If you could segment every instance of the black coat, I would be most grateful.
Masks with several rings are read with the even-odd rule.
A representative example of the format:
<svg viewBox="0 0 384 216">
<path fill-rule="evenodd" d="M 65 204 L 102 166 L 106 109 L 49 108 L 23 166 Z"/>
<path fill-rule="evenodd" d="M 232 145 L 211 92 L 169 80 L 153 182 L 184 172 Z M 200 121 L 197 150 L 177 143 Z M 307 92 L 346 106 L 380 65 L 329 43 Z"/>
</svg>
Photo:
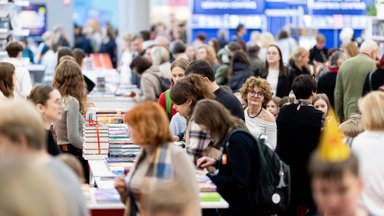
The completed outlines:
<svg viewBox="0 0 384 216">
<path fill-rule="evenodd" d="M 371 82 L 370 84 L 369 79 L 369 73 L 367 76 L 364 83 L 363 90 L 362 94 L 363 96 L 371 91 L 378 90 L 379 88 L 380 87 L 384 85 L 384 69 L 377 69 L 376 71 L 372 73 Z M 372 86 L 372 90 L 371 88 Z"/>
<path fill-rule="evenodd" d="M 280 74 L 278 78 L 278 82 L 276 92 L 276 96 L 280 97 L 281 98 L 289 95 L 290 91 L 291 91 L 292 83 L 290 78 L 291 77 Z M 256 71 L 256 74 L 260 76 L 261 78 L 266 79 L 267 79 L 268 73 L 269 72 L 262 74 L 258 71 Z M 288 72 L 288 68 L 284 67 L 284 70 L 287 70 Z"/>
<path fill-rule="evenodd" d="M 334 107 L 334 92 L 336 84 L 336 80 L 337 76 L 338 68 L 331 68 L 330 71 L 329 71 L 320 77 L 318 81 L 318 85 L 317 92 L 320 93 L 324 93 L 328 96 L 331 106 Z"/>
<path fill-rule="evenodd" d="M 249 69 L 249 65 L 248 65 L 241 63 L 234 63 L 233 68 L 233 75 L 231 79 L 228 84 L 230 88 L 231 88 L 233 92 L 237 92 L 249 77 L 253 76 L 255 74 Z"/>
<path fill-rule="evenodd" d="M 327 60 L 328 51 L 325 47 L 322 49 L 321 50 L 317 48 L 316 44 L 311 50 L 310 48 L 310 64 L 314 64 L 313 63 L 314 60 L 318 62 L 325 63 Z"/>
<path fill-rule="evenodd" d="M 313 211 L 315 208 L 312 199 L 309 179 L 307 173 L 307 166 L 310 155 L 316 148 L 318 144 L 323 120 L 323 113 L 312 106 L 308 105 L 301 105 L 298 111 L 298 104 L 294 103 L 289 105 L 284 106 L 277 117 L 277 144 L 278 142 L 277 152 L 281 159 L 290 166 L 291 172 L 291 201 L 292 211 L 300 205 L 304 205 L 310 207 Z"/>
<path fill-rule="evenodd" d="M 253 139 L 249 135 L 239 132 L 241 133 L 235 133 L 230 136 L 228 140 L 228 147 L 224 149 L 222 158 L 219 162 L 219 171 L 217 175 L 212 175 L 208 174 L 208 176 L 217 187 L 218 191 L 221 195 L 229 204 L 229 208 L 227 209 L 220 210 L 221 216 L 260 215 L 256 211 L 250 194 L 255 194 L 256 188 L 258 183 L 257 178 L 257 169 L 256 146 Z M 226 156 L 226 160 L 222 159 Z"/>
<path fill-rule="evenodd" d="M 306 67 L 298 68 L 294 62 L 292 62 L 289 67 L 289 74 L 291 83 L 293 83 L 293 81 L 295 77 L 303 74 L 307 74 L 310 75 L 310 71 Z"/>
</svg>

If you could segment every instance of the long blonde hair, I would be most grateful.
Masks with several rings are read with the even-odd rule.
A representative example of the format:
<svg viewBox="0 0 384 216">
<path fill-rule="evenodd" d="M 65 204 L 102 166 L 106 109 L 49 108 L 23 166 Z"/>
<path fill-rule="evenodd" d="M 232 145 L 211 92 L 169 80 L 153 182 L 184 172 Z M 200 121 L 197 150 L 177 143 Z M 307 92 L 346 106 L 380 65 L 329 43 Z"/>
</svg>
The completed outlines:
<svg viewBox="0 0 384 216">
<path fill-rule="evenodd" d="M 363 98 L 359 101 L 359 108 L 362 114 L 362 122 L 365 129 L 370 130 L 377 130 L 384 131 L 384 111 L 383 106 L 384 96 L 384 92 L 378 91 L 373 91 L 368 94 Z"/>
<path fill-rule="evenodd" d="M 79 101 L 80 107 L 80 112 L 85 115 L 86 109 L 86 87 L 84 79 L 80 67 L 75 61 L 71 60 L 64 60 L 57 66 L 55 76 L 52 85 L 54 88 L 58 89 L 63 97 L 71 96 L 75 98 Z"/>
</svg>

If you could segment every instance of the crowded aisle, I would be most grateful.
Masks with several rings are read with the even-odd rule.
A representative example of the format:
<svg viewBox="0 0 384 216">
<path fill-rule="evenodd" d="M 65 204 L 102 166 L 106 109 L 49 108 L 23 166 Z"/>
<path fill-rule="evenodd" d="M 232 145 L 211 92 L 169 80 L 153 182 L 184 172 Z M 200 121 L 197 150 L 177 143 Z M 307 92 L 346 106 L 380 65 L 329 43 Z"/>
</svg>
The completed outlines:
<svg viewBox="0 0 384 216">
<path fill-rule="evenodd" d="M 187 22 L 153 22 L 151 26 L 139 26 L 139 31 L 123 31 L 113 23 L 90 18 L 86 22 L 71 24 L 72 32 L 59 25 L 46 29 L 37 36 L 19 36 L 13 30 L 2 42 L 0 60 L 0 173 L 0 215 L 79 216 L 121 215 L 176 216 L 234 216 L 251 215 L 272 216 L 384 216 L 384 112 L 384 48 L 379 39 L 368 36 L 356 37 L 353 28 L 346 26 L 336 38 L 331 38 L 319 29 L 308 35 L 304 26 L 299 36 L 291 26 L 280 26 L 272 31 L 265 29 L 260 31 L 248 22 L 238 22 L 230 28 L 222 27 L 212 34 L 212 28 L 189 26 Z M 7 0 L 4 5 L 15 3 Z M 193 15 L 199 14 L 194 7 Z M 267 18 L 272 26 L 275 22 Z"/>
</svg>

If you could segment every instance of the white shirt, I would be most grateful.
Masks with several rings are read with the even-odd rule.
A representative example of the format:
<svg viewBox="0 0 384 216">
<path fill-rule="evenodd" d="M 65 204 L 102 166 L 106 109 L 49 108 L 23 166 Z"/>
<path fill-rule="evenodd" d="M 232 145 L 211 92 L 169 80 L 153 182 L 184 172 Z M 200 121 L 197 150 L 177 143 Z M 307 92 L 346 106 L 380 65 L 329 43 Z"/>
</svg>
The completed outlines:
<svg viewBox="0 0 384 216">
<path fill-rule="evenodd" d="M 267 80 L 269 84 L 270 84 L 272 88 L 273 96 L 277 95 L 276 94 L 278 83 L 279 74 L 279 70 L 273 69 L 269 69 L 268 71 Z"/>
<path fill-rule="evenodd" d="M 275 150 L 277 141 L 277 128 L 276 123 L 267 121 L 264 120 L 256 117 L 254 118 L 249 117 L 248 112 L 248 107 L 244 112 L 245 122 L 248 129 L 252 135 L 256 138 L 260 138 L 261 135 L 266 135 L 267 137 L 266 141 L 266 145 L 273 150 Z"/>
<path fill-rule="evenodd" d="M 15 66 L 16 80 L 14 91 L 15 97 L 26 99 L 32 89 L 32 83 L 30 74 L 28 70 L 24 67 L 19 59 L 15 58 L 6 58 L 1 61 L 3 62 L 7 62 L 12 64 Z"/>
<path fill-rule="evenodd" d="M 384 215 L 384 131 L 365 131 L 357 136 L 352 143 L 352 150 L 357 156 L 359 160 L 359 165 L 360 173 L 364 187 L 363 193 L 360 201 L 363 207 L 367 209 L 372 215 Z"/>
</svg>

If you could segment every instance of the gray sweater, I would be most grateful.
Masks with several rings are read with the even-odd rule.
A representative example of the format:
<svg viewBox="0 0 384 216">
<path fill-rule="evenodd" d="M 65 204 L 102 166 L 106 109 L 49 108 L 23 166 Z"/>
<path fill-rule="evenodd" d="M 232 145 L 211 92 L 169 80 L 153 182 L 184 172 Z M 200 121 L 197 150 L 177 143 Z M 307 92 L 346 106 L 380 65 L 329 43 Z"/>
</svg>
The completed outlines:
<svg viewBox="0 0 384 216">
<path fill-rule="evenodd" d="M 62 119 L 54 123 L 54 127 L 56 131 L 57 135 L 57 141 L 58 145 L 70 144 L 79 149 L 82 149 L 83 141 L 83 125 L 85 122 L 84 118 L 80 112 L 80 106 L 79 101 L 75 98 L 71 96 L 64 97 L 64 111 L 62 115 Z"/>
<path fill-rule="evenodd" d="M 50 176 L 51 176 L 55 179 L 58 186 L 57 190 L 64 194 L 65 198 L 68 201 L 62 205 L 68 205 L 69 211 L 70 209 L 71 216 L 84 216 L 89 215 L 88 211 L 86 207 L 84 196 L 82 191 L 81 184 L 78 178 L 73 171 L 60 161 L 56 159 L 52 158 L 47 163 L 43 164 L 41 168 Z"/>
</svg>

